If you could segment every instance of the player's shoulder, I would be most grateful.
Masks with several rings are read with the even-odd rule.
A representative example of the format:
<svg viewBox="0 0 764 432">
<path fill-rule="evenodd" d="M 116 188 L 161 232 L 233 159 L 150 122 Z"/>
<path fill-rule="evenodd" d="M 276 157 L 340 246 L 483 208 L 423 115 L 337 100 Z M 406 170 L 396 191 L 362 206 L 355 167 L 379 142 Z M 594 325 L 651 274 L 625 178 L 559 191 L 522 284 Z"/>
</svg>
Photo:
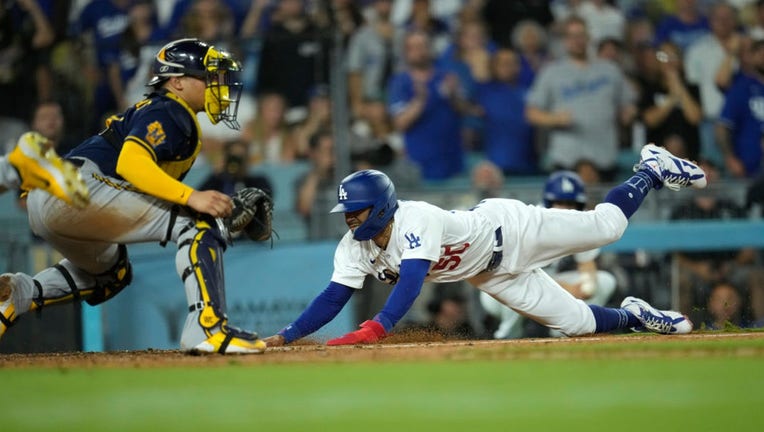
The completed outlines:
<svg viewBox="0 0 764 432">
<path fill-rule="evenodd" d="M 151 123 L 158 122 L 166 128 L 178 128 L 185 136 L 190 136 L 196 128 L 196 121 L 193 113 L 176 98 L 161 94 L 154 94 L 137 105 L 136 114 L 137 120 Z M 140 105 L 145 103 L 145 107 Z"/>
<path fill-rule="evenodd" d="M 353 238 L 353 234 L 349 229 L 338 243 L 335 252 L 335 260 L 341 260 L 347 263 L 357 263 L 365 260 L 367 256 L 371 256 L 371 241 L 358 241 Z"/>
<path fill-rule="evenodd" d="M 399 208 L 396 214 L 396 219 L 409 219 L 414 218 L 418 215 L 422 216 L 434 214 L 439 214 L 445 211 L 439 207 L 424 201 L 418 201 L 398 200 Z"/>
</svg>

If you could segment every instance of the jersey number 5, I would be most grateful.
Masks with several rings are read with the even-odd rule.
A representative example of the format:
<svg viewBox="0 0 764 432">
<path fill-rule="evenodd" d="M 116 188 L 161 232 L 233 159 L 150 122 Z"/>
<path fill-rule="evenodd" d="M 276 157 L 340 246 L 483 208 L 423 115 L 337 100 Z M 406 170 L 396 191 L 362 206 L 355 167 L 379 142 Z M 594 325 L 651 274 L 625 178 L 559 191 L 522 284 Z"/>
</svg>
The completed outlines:
<svg viewBox="0 0 764 432">
<path fill-rule="evenodd" d="M 461 261 L 460 255 L 464 253 L 468 249 L 470 245 L 469 243 L 464 243 L 461 247 L 451 246 L 445 246 L 445 250 L 443 256 L 440 257 L 438 262 L 433 268 L 433 270 L 453 270 L 460 265 Z"/>
</svg>

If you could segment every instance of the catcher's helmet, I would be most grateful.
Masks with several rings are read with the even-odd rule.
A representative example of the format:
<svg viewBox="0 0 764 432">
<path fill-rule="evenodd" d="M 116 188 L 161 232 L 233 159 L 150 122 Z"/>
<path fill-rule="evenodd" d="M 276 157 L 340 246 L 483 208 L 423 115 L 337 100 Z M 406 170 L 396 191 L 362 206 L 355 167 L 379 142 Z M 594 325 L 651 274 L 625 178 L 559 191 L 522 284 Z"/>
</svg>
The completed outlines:
<svg viewBox="0 0 764 432">
<path fill-rule="evenodd" d="M 191 38 L 177 40 L 169 43 L 159 50 L 155 57 L 152 69 L 154 76 L 146 85 L 156 88 L 171 77 L 178 76 L 190 76 L 206 81 L 205 102 L 205 112 L 212 123 L 216 124 L 221 121 L 231 128 L 240 129 L 236 118 L 242 85 L 239 75 L 241 68 L 239 63 L 228 53 L 196 39 Z"/>
<path fill-rule="evenodd" d="M 332 209 L 330 213 L 347 212 L 352 212 L 364 209 L 371 208 L 368 218 L 352 232 L 355 240 L 367 240 L 371 239 L 381 232 L 392 218 L 398 207 L 398 203 L 394 185 L 390 179 L 382 172 L 375 170 L 363 170 L 354 173 L 344 178 L 338 188 L 338 204 Z"/>
<path fill-rule="evenodd" d="M 550 208 L 556 202 L 566 202 L 575 203 L 577 209 L 582 211 L 585 206 L 587 201 L 585 186 L 581 178 L 575 173 L 571 171 L 558 171 L 551 174 L 545 184 L 543 196 L 543 200 L 545 208 Z"/>
</svg>

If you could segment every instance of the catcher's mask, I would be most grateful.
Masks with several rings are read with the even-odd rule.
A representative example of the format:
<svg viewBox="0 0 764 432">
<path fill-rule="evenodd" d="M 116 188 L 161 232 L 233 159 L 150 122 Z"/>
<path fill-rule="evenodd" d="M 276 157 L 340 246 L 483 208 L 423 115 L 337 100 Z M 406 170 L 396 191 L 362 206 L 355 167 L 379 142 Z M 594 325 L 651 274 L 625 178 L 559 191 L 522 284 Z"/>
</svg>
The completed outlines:
<svg viewBox="0 0 764 432">
<path fill-rule="evenodd" d="M 543 196 L 543 200 L 545 208 L 551 208 L 555 202 L 566 202 L 574 204 L 577 210 L 583 210 L 587 202 L 586 192 L 584 183 L 580 177 L 575 173 L 571 171 L 558 171 L 551 174 L 545 184 Z"/>
<path fill-rule="evenodd" d="M 375 170 L 362 170 L 354 173 L 344 178 L 338 188 L 338 204 L 332 208 L 331 213 L 346 212 L 353 212 L 367 208 L 371 208 L 368 218 L 353 231 L 353 238 L 357 240 L 370 240 L 382 231 L 392 218 L 398 207 L 398 203 L 394 185 L 390 179 L 382 172 Z"/>
<path fill-rule="evenodd" d="M 222 121 L 229 127 L 233 129 L 239 129 L 239 124 L 236 119 L 242 87 L 240 76 L 241 66 L 229 53 L 202 42 L 197 39 L 180 39 L 167 44 L 157 53 L 152 69 L 154 75 L 147 85 L 156 88 L 172 76 L 189 76 L 204 80 L 206 84 L 205 97 L 205 112 L 212 123 L 216 124 Z"/>
</svg>

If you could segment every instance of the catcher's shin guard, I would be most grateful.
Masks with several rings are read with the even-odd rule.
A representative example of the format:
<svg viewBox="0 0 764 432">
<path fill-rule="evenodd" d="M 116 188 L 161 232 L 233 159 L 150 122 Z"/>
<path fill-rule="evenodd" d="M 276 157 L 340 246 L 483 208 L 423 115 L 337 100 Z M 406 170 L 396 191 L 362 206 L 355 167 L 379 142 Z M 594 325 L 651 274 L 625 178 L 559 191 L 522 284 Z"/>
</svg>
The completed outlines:
<svg viewBox="0 0 764 432">
<path fill-rule="evenodd" d="M 7 274 L 0 275 L 0 336 L 22 315 L 31 310 L 40 310 L 45 306 L 62 303 L 71 302 L 90 295 L 93 289 L 77 289 L 77 283 L 65 265 L 72 265 L 65 260 L 55 266 L 42 271 L 34 279 L 30 276 L 23 273 Z"/>
<path fill-rule="evenodd" d="M 259 353 L 264 351 L 266 346 L 257 334 L 247 332 L 228 326 L 227 322 L 223 262 L 224 241 L 209 222 L 197 221 L 194 227 L 183 231 L 178 240 L 179 249 L 176 258 L 176 268 L 183 281 L 189 305 L 189 311 L 181 338 L 181 347 L 185 350 L 200 352 L 237 353 Z"/>
</svg>

